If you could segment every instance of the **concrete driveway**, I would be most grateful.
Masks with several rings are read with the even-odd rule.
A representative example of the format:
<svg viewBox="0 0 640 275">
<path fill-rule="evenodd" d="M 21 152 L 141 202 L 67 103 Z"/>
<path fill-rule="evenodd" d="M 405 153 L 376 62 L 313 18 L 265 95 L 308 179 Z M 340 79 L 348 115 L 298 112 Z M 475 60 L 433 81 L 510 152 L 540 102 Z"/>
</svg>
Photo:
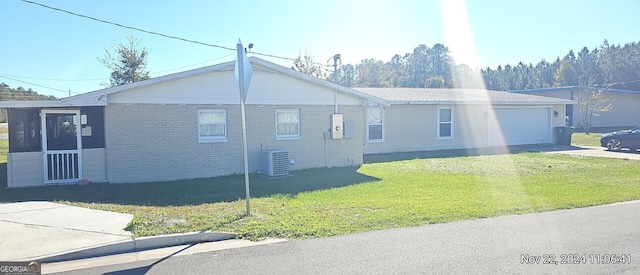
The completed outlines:
<svg viewBox="0 0 640 275">
<path fill-rule="evenodd" d="M 524 152 L 543 153 L 556 153 L 580 156 L 601 157 L 640 160 L 640 152 L 632 152 L 628 150 L 624 150 L 617 152 L 607 151 L 604 147 L 571 146 L 552 144 L 531 144 L 529 145 L 521 145 L 501 146 L 480 148 L 443 150 L 412 152 L 373 154 L 365 154 L 363 157 L 365 163 L 372 163 L 393 161 L 404 160 L 408 160 L 418 158 L 437 158 L 450 157 L 473 156 L 488 155 L 511 154 Z"/>
<path fill-rule="evenodd" d="M 599 157 L 613 158 L 635 160 L 640 160 L 640 152 L 633 152 L 629 150 L 623 150 L 615 152 L 613 151 L 609 151 L 602 147 L 575 146 L 571 146 L 570 149 L 554 151 L 547 152 L 547 153 L 560 154 L 574 155 L 578 156 Z"/>
<path fill-rule="evenodd" d="M 131 241 L 133 239 L 131 233 L 124 230 L 133 217 L 129 214 L 117 213 L 83 208 L 41 201 L 0 204 L 0 255 L 0 259 L 10 261 L 22 261 L 37 260 L 103 246 Z"/>
</svg>

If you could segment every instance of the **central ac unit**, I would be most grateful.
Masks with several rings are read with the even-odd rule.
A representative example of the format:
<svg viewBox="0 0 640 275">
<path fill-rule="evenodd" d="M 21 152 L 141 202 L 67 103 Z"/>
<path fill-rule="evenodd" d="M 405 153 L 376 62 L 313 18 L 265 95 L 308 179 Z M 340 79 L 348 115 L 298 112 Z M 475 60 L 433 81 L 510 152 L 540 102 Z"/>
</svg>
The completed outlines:
<svg viewBox="0 0 640 275">
<path fill-rule="evenodd" d="M 289 162 L 288 151 L 284 150 L 271 150 L 267 151 L 262 151 L 262 170 L 264 175 L 269 176 L 285 176 L 289 175 Z"/>
</svg>

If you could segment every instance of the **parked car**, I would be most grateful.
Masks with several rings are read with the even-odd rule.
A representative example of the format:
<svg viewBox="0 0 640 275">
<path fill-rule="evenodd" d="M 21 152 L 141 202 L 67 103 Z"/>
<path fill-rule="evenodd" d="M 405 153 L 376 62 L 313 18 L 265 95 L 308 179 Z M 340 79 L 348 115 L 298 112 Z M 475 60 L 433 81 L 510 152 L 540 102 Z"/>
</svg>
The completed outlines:
<svg viewBox="0 0 640 275">
<path fill-rule="evenodd" d="M 603 134 L 600 142 L 602 147 L 606 147 L 609 151 L 618 151 L 623 148 L 628 148 L 635 153 L 640 146 L 640 126 L 634 128 L 629 130 L 625 130 Z"/>
</svg>

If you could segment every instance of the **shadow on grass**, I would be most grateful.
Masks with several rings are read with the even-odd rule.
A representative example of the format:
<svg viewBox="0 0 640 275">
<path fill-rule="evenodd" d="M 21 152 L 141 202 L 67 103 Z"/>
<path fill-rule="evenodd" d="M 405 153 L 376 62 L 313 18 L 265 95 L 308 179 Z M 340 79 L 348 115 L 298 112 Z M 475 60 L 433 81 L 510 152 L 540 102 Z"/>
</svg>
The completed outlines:
<svg viewBox="0 0 640 275">
<path fill-rule="evenodd" d="M 175 206 L 234 201 L 245 197 L 244 175 L 231 175 L 222 177 L 161 182 L 122 184 L 93 183 L 86 186 L 68 185 L 5 189 L 0 190 L 0 202 L 39 201 L 57 201 L 111 203 L 133 205 L 166 206 L 173 205 Z M 252 173 L 250 179 L 251 198 L 270 197 L 275 194 L 294 195 L 303 192 L 341 187 L 367 182 L 380 180 L 357 172 L 358 167 L 345 167 L 343 168 L 319 168 L 296 171 L 292 172 L 292 177 L 273 179 L 266 178 Z M 0 167 L 6 175 L 6 163 L 4 168 Z"/>
</svg>

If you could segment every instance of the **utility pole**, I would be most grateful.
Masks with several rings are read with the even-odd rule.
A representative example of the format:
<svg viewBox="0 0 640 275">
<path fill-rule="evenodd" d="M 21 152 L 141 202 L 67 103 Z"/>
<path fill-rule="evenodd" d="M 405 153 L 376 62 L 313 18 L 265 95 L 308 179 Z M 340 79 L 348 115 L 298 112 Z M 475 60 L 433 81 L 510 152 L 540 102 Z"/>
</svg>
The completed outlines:
<svg viewBox="0 0 640 275">
<path fill-rule="evenodd" d="M 334 83 L 337 84 L 338 78 L 337 73 L 338 73 L 337 69 L 338 65 L 338 60 L 342 61 L 341 60 L 341 55 L 339 54 L 335 54 L 333 58 L 334 62 Z"/>
</svg>

